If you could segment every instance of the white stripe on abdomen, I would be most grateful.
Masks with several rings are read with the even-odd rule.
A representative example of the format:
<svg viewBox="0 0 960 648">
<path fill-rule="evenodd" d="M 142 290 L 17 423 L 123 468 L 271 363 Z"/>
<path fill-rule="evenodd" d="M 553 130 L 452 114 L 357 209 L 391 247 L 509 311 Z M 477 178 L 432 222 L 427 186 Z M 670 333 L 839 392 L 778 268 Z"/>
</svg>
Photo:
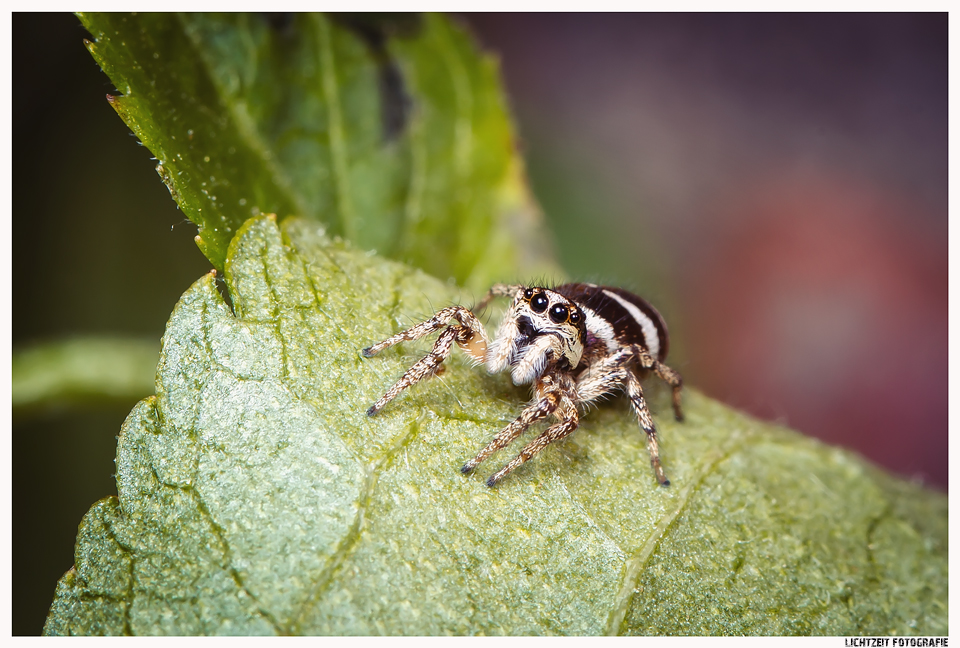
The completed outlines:
<svg viewBox="0 0 960 648">
<path fill-rule="evenodd" d="M 659 348 L 660 342 L 656 327 L 653 321 L 635 305 L 611 291 L 604 289 L 604 294 L 613 299 L 623 306 L 639 325 L 642 329 L 649 352 L 656 359 L 659 355 Z"/>
</svg>

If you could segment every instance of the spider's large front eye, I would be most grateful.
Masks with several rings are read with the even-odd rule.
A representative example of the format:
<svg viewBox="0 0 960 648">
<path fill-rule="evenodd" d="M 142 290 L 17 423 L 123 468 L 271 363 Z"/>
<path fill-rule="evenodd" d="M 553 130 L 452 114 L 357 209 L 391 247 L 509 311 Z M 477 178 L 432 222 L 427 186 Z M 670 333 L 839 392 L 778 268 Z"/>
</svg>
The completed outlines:
<svg viewBox="0 0 960 648">
<path fill-rule="evenodd" d="M 539 313 L 543 313 L 547 309 L 549 302 L 545 294 L 541 293 L 537 293 L 531 300 L 531 307 L 534 312 Z"/>
<path fill-rule="evenodd" d="M 569 316 L 569 311 L 567 307 L 559 304 L 557 304 L 550 309 L 549 317 L 555 323 L 559 324 L 565 322 Z"/>
</svg>

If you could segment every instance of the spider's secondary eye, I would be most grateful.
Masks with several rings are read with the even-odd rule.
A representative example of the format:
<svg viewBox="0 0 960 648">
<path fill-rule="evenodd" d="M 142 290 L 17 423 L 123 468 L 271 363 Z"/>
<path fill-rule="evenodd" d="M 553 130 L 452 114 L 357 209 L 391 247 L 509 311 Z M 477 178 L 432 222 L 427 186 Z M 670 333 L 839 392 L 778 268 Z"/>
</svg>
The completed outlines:
<svg viewBox="0 0 960 648">
<path fill-rule="evenodd" d="M 574 324 L 578 324 L 581 320 L 581 313 L 578 311 L 574 311 L 570 313 L 569 321 Z"/>
<path fill-rule="evenodd" d="M 547 308 L 549 302 L 546 296 L 542 293 L 538 293 L 532 297 L 531 302 L 531 307 L 535 312 L 539 313 L 543 313 Z"/>
<path fill-rule="evenodd" d="M 527 288 L 524 292 L 524 298 L 529 301 L 533 296 L 534 292 L 535 291 L 531 288 Z"/>
<path fill-rule="evenodd" d="M 565 322 L 569 316 L 569 310 L 565 306 L 557 304 L 552 309 L 551 307 L 549 315 L 552 321 L 559 324 Z"/>
</svg>

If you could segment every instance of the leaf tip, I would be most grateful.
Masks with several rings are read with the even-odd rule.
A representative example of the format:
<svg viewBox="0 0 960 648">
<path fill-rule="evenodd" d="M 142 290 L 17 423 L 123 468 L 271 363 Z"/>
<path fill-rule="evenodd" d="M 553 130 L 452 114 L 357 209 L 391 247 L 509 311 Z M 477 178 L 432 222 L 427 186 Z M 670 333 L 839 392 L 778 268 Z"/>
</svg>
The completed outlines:
<svg viewBox="0 0 960 648">
<path fill-rule="evenodd" d="M 98 47 L 97 48 L 98 43 L 96 39 L 90 40 L 92 39 L 83 38 L 82 41 L 85 48 L 99 65 L 100 63 L 102 70 L 101 57 Z"/>
</svg>

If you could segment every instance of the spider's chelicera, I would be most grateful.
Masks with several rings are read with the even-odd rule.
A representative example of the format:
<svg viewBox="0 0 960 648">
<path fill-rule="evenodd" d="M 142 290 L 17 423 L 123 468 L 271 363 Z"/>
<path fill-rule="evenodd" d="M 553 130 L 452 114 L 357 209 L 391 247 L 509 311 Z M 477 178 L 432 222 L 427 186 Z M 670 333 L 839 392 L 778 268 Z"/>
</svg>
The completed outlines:
<svg viewBox="0 0 960 648">
<path fill-rule="evenodd" d="M 401 341 L 415 340 L 443 328 L 431 352 L 414 364 L 366 413 L 372 417 L 406 388 L 436 373 L 455 343 L 492 374 L 509 368 L 514 384 L 533 384 L 534 399 L 516 419 L 499 432 L 487 446 L 461 468 L 467 474 L 492 454 L 510 443 L 532 424 L 553 414 L 558 421 L 523 448 L 521 453 L 488 479 L 487 486 L 492 486 L 551 443 L 570 435 L 579 425 L 578 406 L 586 405 L 620 388 L 626 393 L 647 439 L 653 469 L 660 485 L 669 485 L 661 465 L 656 430 L 639 381 L 650 370 L 672 387 L 675 419 L 683 420 L 680 404 L 681 376 L 663 363 L 668 349 L 668 333 L 661 315 L 643 299 L 624 290 L 584 283 L 570 283 L 551 288 L 496 284 L 473 310 L 478 312 L 497 296 L 513 298 L 492 342 L 474 312 L 462 306 L 445 307 L 429 319 L 362 351 L 367 358 Z"/>
</svg>

